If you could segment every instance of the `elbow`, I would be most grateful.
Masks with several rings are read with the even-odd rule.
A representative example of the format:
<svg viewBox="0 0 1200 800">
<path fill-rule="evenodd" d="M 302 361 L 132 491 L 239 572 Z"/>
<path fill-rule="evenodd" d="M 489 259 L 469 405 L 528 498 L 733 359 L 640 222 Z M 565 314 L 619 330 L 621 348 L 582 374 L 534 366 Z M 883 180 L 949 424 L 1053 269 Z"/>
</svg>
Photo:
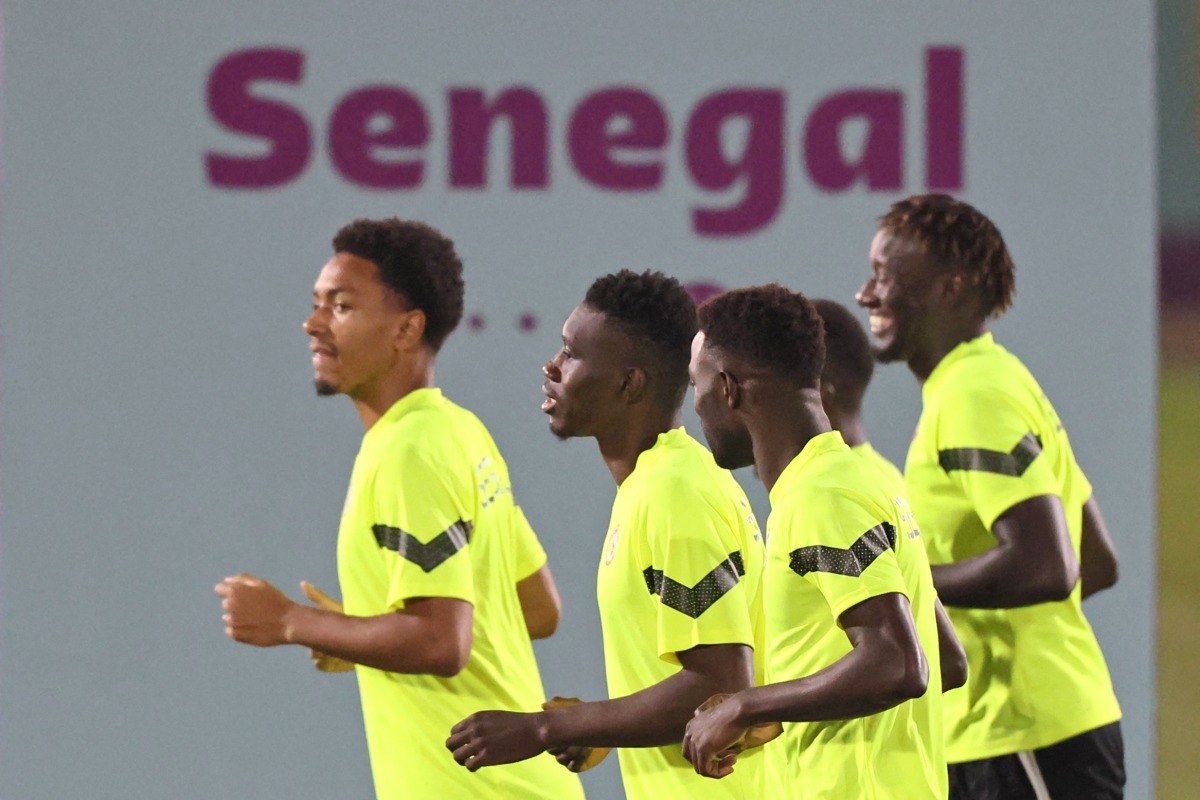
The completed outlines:
<svg viewBox="0 0 1200 800">
<path fill-rule="evenodd" d="M 906 670 L 904 675 L 896 684 L 894 688 L 894 694 L 898 702 L 919 698 L 925 695 L 928 688 L 928 672 L 927 665 L 923 662 L 919 670 Z"/>
<path fill-rule="evenodd" d="M 1118 582 L 1119 576 L 1119 568 L 1117 560 L 1113 559 L 1106 564 L 1106 568 L 1096 583 L 1096 590 L 1102 590 L 1110 588 Z"/>
<path fill-rule="evenodd" d="M 527 625 L 528 632 L 531 639 L 535 640 L 548 638 L 556 632 L 560 619 L 559 615 L 556 613 L 551 616 L 546 616 L 540 619 L 529 621 Z"/>
<path fill-rule="evenodd" d="M 880 686 L 882 690 L 880 699 L 886 709 L 910 700 L 922 697 L 928 689 L 929 674 L 928 663 L 918 644 L 915 652 L 902 654 L 890 661 L 894 666 L 881 676 Z"/>
<path fill-rule="evenodd" d="M 536 609 L 536 613 L 530 613 L 526 608 L 525 613 L 526 627 L 530 638 L 534 640 L 548 638 L 556 632 L 561 618 L 561 602 L 557 602 L 543 604 Z"/>
<path fill-rule="evenodd" d="M 464 656 L 450 655 L 435 660 L 430 664 L 429 671 L 433 675 L 444 678 L 452 678 L 459 674 L 465 667 L 469 659 L 469 654 Z"/>
<path fill-rule="evenodd" d="M 466 637 L 458 636 L 449 638 L 442 647 L 437 648 L 431 655 L 428 671 L 432 674 L 444 678 L 452 678 L 459 674 L 466 666 L 470 657 L 472 645 L 472 639 L 469 633 Z"/>
<path fill-rule="evenodd" d="M 1057 570 L 1047 575 L 1033 587 L 1031 604 L 1036 603 L 1064 601 L 1069 598 L 1080 578 L 1077 564 L 1074 568 L 1067 567 L 1061 570 Z"/>
<path fill-rule="evenodd" d="M 1020 605 L 1033 605 L 1042 603 L 1063 601 L 1069 598 L 1080 579 L 1080 568 L 1078 560 L 1072 557 L 1056 564 L 1045 563 L 1041 569 L 1029 573 Z"/>
<path fill-rule="evenodd" d="M 942 691 L 944 692 L 959 688 L 965 685 L 968 677 L 968 667 L 965 654 L 960 651 L 954 657 L 941 662 Z"/>
</svg>

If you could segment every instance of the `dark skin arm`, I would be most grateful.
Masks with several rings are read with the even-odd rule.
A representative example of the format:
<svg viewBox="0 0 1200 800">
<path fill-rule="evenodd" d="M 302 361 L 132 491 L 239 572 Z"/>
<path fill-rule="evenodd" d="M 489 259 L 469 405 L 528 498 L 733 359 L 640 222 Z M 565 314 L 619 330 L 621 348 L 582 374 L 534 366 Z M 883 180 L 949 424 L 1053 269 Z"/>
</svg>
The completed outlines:
<svg viewBox="0 0 1200 800">
<path fill-rule="evenodd" d="M 1061 501 L 1057 496 L 1045 495 L 1023 501 L 1011 507 L 996 520 L 991 530 L 998 544 L 984 553 L 958 562 L 932 566 L 934 583 L 943 602 L 949 606 L 975 608 L 1012 608 L 1067 599 L 1079 577 L 1079 562 L 1075 555 Z"/>
<path fill-rule="evenodd" d="M 223 599 L 227 635 L 237 641 L 262 647 L 296 644 L 357 664 L 393 672 L 431 674 L 449 678 L 461 671 L 469 658 L 472 644 L 473 606 L 465 601 L 451 598 L 416 598 L 408 600 L 403 610 L 372 617 L 349 616 L 338 612 L 295 603 L 269 582 L 250 575 L 243 574 L 225 579 L 214 589 Z"/>
<path fill-rule="evenodd" d="M 948 691 L 965 685 L 968 673 L 968 665 L 965 650 L 954 629 L 952 623 L 939 599 L 935 605 L 939 643 L 939 657 L 942 680 L 942 692 Z"/>
<path fill-rule="evenodd" d="M 838 620 L 854 649 L 829 666 L 809 676 L 795 680 L 746 689 L 710 710 L 698 713 L 688 725 L 683 742 L 683 753 L 701 775 L 719 778 L 732 772 L 734 756 L 728 750 L 750 726 L 768 722 L 843 720 L 875 714 L 926 693 L 928 678 L 928 665 L 915 628 L 908 600 L 902 594 L 890 593 L 870 598 L 845 611 Z"/>
<path fill-rule="evenodd" d="M 1081 581 L 1081 596 L 1084 598 L 1115 585 L 1118 579 L 1118 561 L 1115 549 L 1097 500 L 1094 495 L 1088 499 L 1083 508 L 1080 563 Z"/>
<path fill-rule="evenodd" d="M 455 725 L 445 744 L 458 762 L 473 772 L 482 767 L 525 760 L 547 750 L 559 751 L 578 746 L 649 747 L 678 742 L 696 707 L 713 694 L 738 691 L 754 685 L 752 648 L 738 644 L 699 646 L 677 654 L 682 668 L 670 677 L 635 694 L 611 700 L 590 702 L 533 713 L 479 711 Z"/>
<path fill-rule="evenodd" d="M 547 563 L 531 575 L 517 583 L 517 592 L 528 632 L 531 639 L 540 639 L 550 637 L 558 627 L 561 610 L 561 600 L 553 577 Z"/>
</svg>

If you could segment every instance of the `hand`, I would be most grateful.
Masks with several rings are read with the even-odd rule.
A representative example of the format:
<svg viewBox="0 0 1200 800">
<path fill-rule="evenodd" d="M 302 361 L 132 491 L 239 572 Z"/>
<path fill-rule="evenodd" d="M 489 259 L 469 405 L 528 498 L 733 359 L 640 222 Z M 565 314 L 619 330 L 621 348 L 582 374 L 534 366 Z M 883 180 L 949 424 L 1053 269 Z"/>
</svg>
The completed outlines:
<svg viewBox="0 0 1200 800">
<path fill-rule="evenodd" d="M 356 668 L 354 663 L 310 648 L 310 657 L 318 671 L 327 672 L 343 672 L 352 671 Z M 302 581 L 300 585 L 305 596 L 320 608 L 339 613 L 344 613 L 343 604 L 334 600 L 322 591 L 306 581 Z"/>
<path fill-rule="evenodd" d="M 215 587 L 215 592 L 223 598 L 222 605 L 225 612 L 222 618 L 226 625 L 226 635 L 237 641 L 262 647 L 276 646 L 287 643 L 288 629 L 287 619 L 290 611 L 297 605 L 268 581 L 243 573 L 225 579 Z"/>
<path fill-rule="evenodd" d="M 547 750 L 558 762 L 572 772 L 579 773 L 587 770 L 600 763 L 612 748 L 595 748 L 579 745 L 562 747 L 552 747 Z M 598 752 L 598 757 L 593 759 Z"/>
<path fill-rule="evenodd" d="M 711 697 L 697 709 L 693 718 L 687 725 L 682 744 L 683 755 L 691 762 L 699 775 L 715 778 L 722 778 L 732 773 L 737 754 L 744 748 L 743 741 L 751 729 L 737 721 L 741 708 L 736 699 L 726 702 L 736 695 L 720 694 Z"/>
<path fill-rule="evenodd" d="M 611 747 L 591 747 L 579 745 L 571 745 L 560 747 L 552 747 L 547 751 L 555 757 L 558 762 L 572 772 L 579 773 L 590 769 L 601 763 L 611 750 Z M 544 710 L 575 705 L 582 702 L 579 698 L 555 696 L 541 705 Z"/>
<path fill-rule="evenodd" d="M 482 767 L 521 761 L 534 757 L 547 749 L 544 728 L 540 721 L 540 714 L 499 711 L 482 711 L 471 715 L 454 726 L 445 744 L 459 764 L 473 772 Z"/>
<path fill-rule="evenodd" d="M 306 581 L 301 581 L 300 585 L 305 596 L 312 602 L 321 608 L 339 613 L 344 613 L 343 604 L 334 600 L 321 590 Z"/>
<path fill-rule="evenodd" d="M 318 671 L 330 673 L 354 671 L 356 665 L 350 661 L 315 650 L 310 648 L 310 657 L 314 666 Z"/>
</svg>

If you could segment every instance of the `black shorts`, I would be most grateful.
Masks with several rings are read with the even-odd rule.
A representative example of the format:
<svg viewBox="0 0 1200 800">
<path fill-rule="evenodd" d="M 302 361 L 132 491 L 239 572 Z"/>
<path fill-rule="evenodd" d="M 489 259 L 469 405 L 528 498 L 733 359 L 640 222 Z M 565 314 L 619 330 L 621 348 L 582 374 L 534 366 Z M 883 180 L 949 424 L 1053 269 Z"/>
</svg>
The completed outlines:
<svg viewBox="0 0 1200 800">
<path fill-rule="evenodd" d="M 1033 784 L 1040 778 L 1051 800 L 1121 800 L 1125 783 L 1124 752 L 1119 722 L 1115 722 L 1027 754 L 1013 754 L 949 765 L 950 800 L 1037 800 L 1046 794 L 1039 795 Z M 1036 770 L 1027 769 L 1022 757 L 1036 763 Z M 1041 775 L 1029 776 L 1031 771 Z"/>
</svg>

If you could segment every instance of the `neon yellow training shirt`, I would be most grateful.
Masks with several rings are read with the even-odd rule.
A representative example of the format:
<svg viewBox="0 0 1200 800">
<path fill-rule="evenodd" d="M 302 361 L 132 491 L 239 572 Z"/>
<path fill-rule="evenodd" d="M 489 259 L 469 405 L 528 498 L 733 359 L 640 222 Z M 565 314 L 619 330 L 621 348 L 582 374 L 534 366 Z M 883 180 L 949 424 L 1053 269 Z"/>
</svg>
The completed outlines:
<svg viewBox="0 0 1200 800">
<path fill-rule="evenodd" d="M 540 569 L 547 557 L 514 499 L 507 468 L 487 430 L 474 415 L 445 398 L 438 389 L 419 389 L 401 399 L 365 434 L 353 471 L 339 530 L 337 567 L 347 615 L 373 616 L 401 610 L 409 598 L 450 597 L 473 603 L 473 646 L 466 668 L 453 678 L 388 672 L 359 665 L 356 669 L 376 793 L 379 800 L 464 797 L 583 798 L 580 781 L 546 753 L 524 762 L 470 772 L 456 763 L 444 744 L 452 726 L 472 713 L 487 709 L 538 711 L 545 696 L 517 594 L 517 583 Z"/>
<path fill-rule="evenodd" d="M 761 634 L 760 585 L 763 555 L 761 536 L 746 496 L 731 474 L 717 466 L 709 451 L 679 428 L 660 435 L 653 447 L 639 455 L 635 468 L 617 492 L 598 570 L 597 587 L 610 698 L 623 697 L 659 683 L 680 671 L 677 654 L 703 644 L 744 644 L 756 648 Z M 618 751 L 626 795 L 630 800 L 676 798 L 740 798 L 759 800 L 758 769 L 763 759 L 757 750 L 739 758 L 733 774 L 721 780 L 700 777 L 682 755 L 680 742 L 654 748 L 623 748 Z"/>
<path fill-rule="evenodd" d="M 877 452 L 869 442 L 865 442 L 859 445 L 853 446 L 850 449 L 864 457 L 884 474 L 887 481 L 886 488 L 898 496 L 907 497 L 907 493 L 903 474 L 892 462 Z"/>
<path fill-rule="evenodd" d="M 1061 497 L 1075 553 L 1079 556 L 1083 506 L 1093 490 L 1076 462 L 1068 437 L 1053 407 L 1024 365 L 986 334 L 957 346 L 937 365 L 923 386 L 923 411 L 906 462 L 906 478 L 910 500 L 924 530 L 930 563 L 945 564 L 976 556 L 997 545 L 990 527 L 1004 512 L 1024 500 L 1049 494 Z M 1120 719 L 1120 712 L 1101 649 L 1082 611 L 1079 585 L 1066 600 L 1013 609 L 947 609 L 968 655 L 969 675 L 966 687 L 947 695 L 946 716 L 948 758 L 952 764 L 1044 747 Z"/>
<path fill-rule="evenodd" d="M 784 723 L 784 735 L 766 745 L 767 797 L 889 800 L 946 797 L 948 789 L 943 737 L 941 681 L 934 585 L 918 527 L 904 499 L 887 490 L 885 479 L 864 457 L 849 450 L 838 431 L 816 435 L 784 470 L 771 491 L 763 597 L 766 625 L 767 681 L 777 683 L 807 677 L 835 663 L 854 649 L 838 620 L 847 610 L 873 597 L 896 592 L 907 597 L 930 670 L 926 694 L 879 713 L 851 720 Z"/>
</svg>

